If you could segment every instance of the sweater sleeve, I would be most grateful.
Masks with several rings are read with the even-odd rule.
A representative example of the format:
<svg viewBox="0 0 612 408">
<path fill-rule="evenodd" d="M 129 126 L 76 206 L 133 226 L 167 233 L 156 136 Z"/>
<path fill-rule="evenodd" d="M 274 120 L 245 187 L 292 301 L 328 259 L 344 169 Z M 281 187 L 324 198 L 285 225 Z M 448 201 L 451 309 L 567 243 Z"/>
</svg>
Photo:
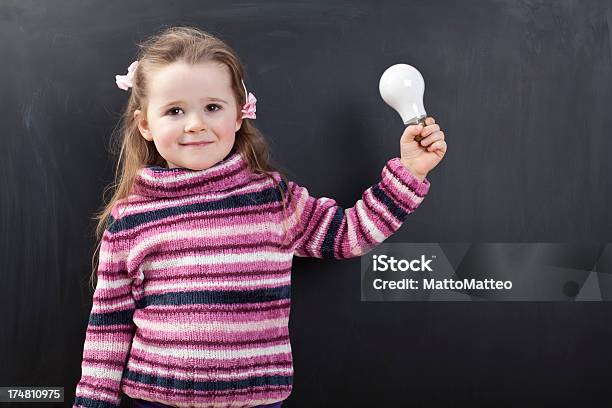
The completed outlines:
<svg viewBox="0 0 612 408">
<path fill-rule="evenodd" d="M 289 181 L 288 188 L 290 192 L 289 219 L 290 234 L 294 247 L 295 255 L 302 257 L 330 258 L 343 259 L 360 256 L 370 251 L 373 247 L 382 242 L 400 228 L 407 215 L 416 210 L 429 190 L 430 184 L 427 178 L 420 182 L 401 162 L 397 156 L 389 160 L 383 168 L 379 182 L 365 190 L 354 206 L 345 210 L 336 204 L 335 200 L 327 197 L 317 198 L 310 196 L 307 189 Z"/>
<path fill-rule="evenodd" d="M 97 285 L 93 295 L 93 301 L 84 343 L 82 363 L 82 374 L 75 391 L 75 399 L 73 407 L 104 408 L 121 406 L 120 383 L 132 340 L 135 326 L 132 320 L 135 304 L 131 291 L 132 280 L 128 276 L 126 264 L 127 252 L 125 246 L 107 228 L 102 237 L 99 258 Z"/>
</svg>

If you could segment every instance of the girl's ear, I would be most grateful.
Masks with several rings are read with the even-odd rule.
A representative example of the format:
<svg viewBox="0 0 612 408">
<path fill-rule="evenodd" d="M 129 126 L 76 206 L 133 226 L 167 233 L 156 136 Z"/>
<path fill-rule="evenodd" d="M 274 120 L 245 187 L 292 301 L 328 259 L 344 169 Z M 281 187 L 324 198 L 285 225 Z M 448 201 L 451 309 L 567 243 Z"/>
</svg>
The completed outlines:
<svg viewBox="0 0 612 408">
<path fill-rule="evenodd" d="M 143 116 L 141 110 L 137 109 L 134 112 L 134 119 L 137 123 L 140 132 L 142 137 L 146 139 L 148 141 L 152 141 L 153 139 L 149 128 L 146 119 L 146 118 L 141 117 Z"/>
<path fill-rule="evenodd" d="M 235 132 L 237 132 L 241 127 L 243 120 L 244 119 L 238 119 L 236 122 Z"/>
</svg>

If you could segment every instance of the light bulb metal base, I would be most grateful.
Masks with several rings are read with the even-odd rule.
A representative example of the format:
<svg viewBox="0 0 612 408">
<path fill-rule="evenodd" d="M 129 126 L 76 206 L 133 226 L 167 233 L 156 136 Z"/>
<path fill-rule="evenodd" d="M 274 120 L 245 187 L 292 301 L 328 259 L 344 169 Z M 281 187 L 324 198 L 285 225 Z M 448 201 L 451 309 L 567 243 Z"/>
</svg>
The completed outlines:
<svg viewBox="0 0 612 408">
<path fill-rule="evenodd" d="M 407 126 L 412 125 L 417 125 L 421 124 L 424 128 L 426 125 L 425 123 L 426 115 L 422 115 L 411 119 L 403 123 Z M 416 135 L 414 140 L 418 142 L 420 142 L 424 137 L 420 135 Z"/>
</svg>

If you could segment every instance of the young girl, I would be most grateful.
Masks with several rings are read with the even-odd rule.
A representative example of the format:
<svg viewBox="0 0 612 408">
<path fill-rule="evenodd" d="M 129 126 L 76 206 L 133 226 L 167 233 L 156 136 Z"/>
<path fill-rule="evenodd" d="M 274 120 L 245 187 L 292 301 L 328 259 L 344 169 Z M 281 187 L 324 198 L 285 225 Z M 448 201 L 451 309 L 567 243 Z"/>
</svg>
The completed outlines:
<svg viewBox="0 0 612 408">
<path fill-rule="evenodd" d="M 192 27 L 169 28 L 139 45 L 142 51 L 125 76 L 117 76 L 117 86 L 129 91 L 129 100 L 123 117 L 117 181 L 112 199 L 98 217 L 99 255 L 96 286 L 83 349 L 82 376 L 77 386 L 74 407 L 119 407 L 122 392 L 133 399 L 136 407 L 278 407 L 291 393 L 293 369 L 289 330 L 291 266 L 293 255 L 342 259 L 363 255 L 399 229 L 406 216 L 416 209 L 430 189 L 425 175 L 442 160 L 447 148 L 442 130 L 428 117 L 425 126 L 408 126 L 400 138 L 401 156 L 389 160 L 383 168 L 380 182 L 367 189 L 354 207 L 344 210 L 332 198 L 312 198 L 306 189 L 290 181 L 270 164 L 264 139 L 253 123 L 256 99 L 245 87 L 243 66 L 232 49 L 216 37 Z M 419 143 L 414 140 L 417 135 L 427 136 Z"/>
</svg>

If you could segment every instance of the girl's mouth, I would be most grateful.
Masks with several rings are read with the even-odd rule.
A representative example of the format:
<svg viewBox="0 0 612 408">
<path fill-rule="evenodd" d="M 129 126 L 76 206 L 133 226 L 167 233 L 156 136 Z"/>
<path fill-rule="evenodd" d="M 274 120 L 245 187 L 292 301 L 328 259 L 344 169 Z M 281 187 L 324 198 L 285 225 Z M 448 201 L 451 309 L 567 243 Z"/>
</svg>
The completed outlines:
<svg viewBox="0 0 612 408">
<path fill-rule="evenodd" d="M 198 142 L 194 143 L 182 144 L 182 146 L 189 147 L 200 147 L 205 146 L 212 143 L 213 142 Z"/>
</svg>

